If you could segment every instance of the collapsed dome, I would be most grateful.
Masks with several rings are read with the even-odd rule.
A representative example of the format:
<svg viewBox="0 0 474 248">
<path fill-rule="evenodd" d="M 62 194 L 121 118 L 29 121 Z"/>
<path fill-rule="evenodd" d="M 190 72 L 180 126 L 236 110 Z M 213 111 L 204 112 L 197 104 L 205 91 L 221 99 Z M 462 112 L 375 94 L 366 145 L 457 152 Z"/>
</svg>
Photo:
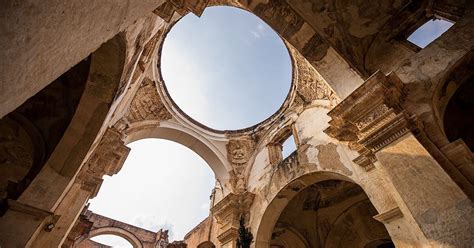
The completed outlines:
<svg viewBox="0 0 474 248">
<path fill-rule="evenodd" d="M 246 128 L 262 122 L 279 110 L 286 98 L 291 87 L 292 73 L 292 65 L 288 50 L 280 37 L 265 23 L 252 13 L 233 7 L 211 7 L 206 9 L 200 18 L 190 13 L 178 21 L 168 34 L 164 42 L 161 54 L 161 73 L 169 94 L 178 107 L 190 117 L 196 121 L 210 128 L 221 130 L 233 130 Z"/>
</svg>

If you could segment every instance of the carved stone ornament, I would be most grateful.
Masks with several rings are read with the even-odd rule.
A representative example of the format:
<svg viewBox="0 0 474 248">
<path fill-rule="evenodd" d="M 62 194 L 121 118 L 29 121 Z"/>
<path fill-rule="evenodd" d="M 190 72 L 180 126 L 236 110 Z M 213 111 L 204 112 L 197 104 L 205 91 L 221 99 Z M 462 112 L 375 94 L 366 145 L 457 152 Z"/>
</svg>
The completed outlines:
<svg viewBox="0 0 474 248">
<path fill-rule="evenodd" d="M 182 16 L 183 16 L 190 11 L 196 15 L 200 17 L 210 0 L 167 0 L 161 5 L 152 12 L 157 15 L 161 18 L 167 22 L 171 21 L 172 17 L 175 12 Z"/>
<path fill-rule="evenodd" d="M 327 114 L 333 119 L 329 122 L 330 126 L 324 131 L 330 136 L 342 141 L 348 141 L 351 148 L 358 151 L 361 155 L 353 161 L 367 170 L 373 169 L 373 163 L 376 159 L 374 153 L 410 131 L 419 130 L 415 117 L 408 114 L 401 107 L 404 95 L 403 88 L 403 84 L 393 72 L 386 77 L 382 72 L 377 72 L 368 79 L 350 95 L 335 107 Z"/>
<path fill-rule="evenodd" d="M 237 165 L 241 165 L 247 163 L 254 148 L 255 144 L 255 142 L 251 139 L 236 139 L 234 140 L 230 140 L 226 146 L 227 150 L 227 156 L 230 163 Z"/>
<path fill-rule="evenodd" d="M 297 75 L 297 97 L 305 103 L 310 103 L 315 100 L 322 100 L 339 101 L 335 93 L 325 81 L 322 77 L 314 68 L 298 51 L 293 49 L 292 55 L 296 61 Z"/>
<path fill-rule="evenodd" d="M 240 225 L 240 217 L 243 216 L 245 221 L 248 221 L 249 217 L 249 211 L 250 207 L 253 202 L 255 195 L 249 192 L 246 192 L 237 194 L 231 193 L 211 208 L 211 214 L 215 217 L 217 222 L 219 226 L 218 238 L 221 243 L 225 243 L 231 240 L 236 240 L 238 236 L 238 229 Z"/>
<path fill-rule="evenodd" d="M 158 94 L 157 89 L 153 81 L 145 77 L 140 87 L 137 91 L 130 105 L 129 111 L 125 116 L 125 120 L 130 123 L 147 120 L 167 120 L 172 118 L 171 114 L 168 111 L 162 102 Z"/>
<path fill-rule="evenodd" d="M 187 0 L 186 3 L 186 7 L 197 16 L 201 16 L 205 8 L 207 7 L 209 0 Z"/>
<path fill-rule="evenodd" d="M 233 170 L 231 173 L 231 184 L 235 192 L 245 192 L 246 188 L 245 170 L 247 162 L 248 162 L 253 151 L 255 146 L 255 142 L 251 139 L 237 139 L 233 140 L 230 140 L 226 146 L 227 150 L 227 155 L 228 161 L 232 164 Z"/>
<path fill-rule="evenodd" d="M 102 182 L 102 178 L 105 174 L 111 176 L 119 172 L 128 155 L 130 148 L 126 147 L 121 139 L 121 134 L 116 130 L 112 128 L 108 128 L 98 145 L 93 152 L 78 174 L 77 179 L 82 185 L 83 189 L 91 192 L 91 198 L 96 195 Z"/>
</svg>

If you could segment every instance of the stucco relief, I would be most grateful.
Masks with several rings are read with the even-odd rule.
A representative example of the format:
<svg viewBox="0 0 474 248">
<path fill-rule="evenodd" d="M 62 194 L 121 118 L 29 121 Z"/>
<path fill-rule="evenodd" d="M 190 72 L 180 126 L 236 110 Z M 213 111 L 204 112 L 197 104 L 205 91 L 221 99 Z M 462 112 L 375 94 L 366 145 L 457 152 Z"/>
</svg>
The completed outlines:
<svg viewBox="0 0 474 248">
<path fill-rule="evenodd" d="M 145 78 L 137 91 L 130 104 L 128 111 L 115 125 L 115 126 L 120 132 L 128 128 L 129 124 L 136 122 L 144 121 L 149 120 L 159 121 L 168 120 L 172 118 L 171 114 L 166 108 L 158 94 L 155 83 L 149 79 Z"/>
<path fill-rule="evenodd" d="M 82 184 L 82 188 L 91 192 L 92 197 L 96 195 L 102 182 L 102 178 L 105 174 L 111 176 L 119 172 L 128 155 L 130 148 L 126 147 L 121 138 L 121 133 L 114 129 L 109 128 L 105 133 L 101 140 L 87 161 L 79 172 L 76 180 Z"/>
<path fill-rule="evenodd" d="M 233 170 L 231 174 L 231 184 L 234 190 L 239 193 L 246 191 L 246 185 L 245 170 L 249 160 L 254 150 L 255 146 L 255 141 L 249 138 L 245 138 L 243 139 L 238 139 L 230 140 L 226 145 L 228 161 L 232 164 Z"/>
<path fill-rule="evenodd" d="M 338 98 L 334 92 L 325 81 L 314 68 L 299 52 L 294 50 L 294 48 L 289 48 L 296 62 L 296 66 L 298 79 L 297 84 L 297 98 L 296 103 L 302 102 L 304 104 L 308 104 L 315 100 L 328 100 L 334 103 L 338 101 Z"/>
<path fill-rule="evenodd" d="M 154 82 L 148 79 L 145 79 L 140 87 L 131 103 L 129 113 L 126 117 L 130 122 L 133 122 L 145 120 L 166 120 L 172 117 L 160 99 Z"/>
</svg>

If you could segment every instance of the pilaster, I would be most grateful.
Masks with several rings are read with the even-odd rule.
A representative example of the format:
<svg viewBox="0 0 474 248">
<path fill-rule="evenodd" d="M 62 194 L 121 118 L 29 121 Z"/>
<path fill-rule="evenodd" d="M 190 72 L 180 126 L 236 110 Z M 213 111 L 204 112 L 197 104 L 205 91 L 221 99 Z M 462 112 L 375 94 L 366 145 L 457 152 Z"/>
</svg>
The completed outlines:
<svg viewBox="0 0 474 248">
<path fill-rule="evenodd" d="M 219 230 L 217 236 L 220 243 L 220 247 L 226 247 L 232 248 L 236 247 L 236 241 L 238 237 L 239 221 L 240 217 L 244 216 L 245 221 L 249 219 L 249 210 L 254 198 L 254 194 L 246 191 L 246 192 L 234 194 L 235 193 L 231 193 L 222 199 L 221 201 L 211 208 L 211 214 L 215 217 L 217 222 L 219 226 Z"/>
<path fill-rule="evenodd" d="M 332 119 L 329 127 L 324 131 L 329 135 L 341 141 L 348 143 L 350 148 L 358 151 L 359 156 L 352 161 L 367 171 L 380 169 L 382 177 L 386 178 L 385 192 L 378 192 L 377 194 L 391 194 L 396 204 L 373 217 L 385 224 L 395 243 L 408 245 L 449 245 L 460 247 L 469 243 L 472 236 L 468 230 L 473 230 L 473 221 L 465 220 L 463 216 L 473 216 L 472 207 L 470 201 L 464 193 L 442 168 L 417 138 L 423 136 L 422 128 L 415 115 L 409 113 L 401 107 L 405 94 L 403 84 L 393 72 L 387 76 L 378 71 L 333 109 L 328 114 Z M 400 235 L 400 225 L 412 235 L 411 240 L 403 240 L 410 235 Z"/>
<path fill-rule="evenodd" d="M 129 148 L 125 146 L 122 140 L 122 134 L 113 128 L 108 128 L 86 162 L 82 166 L 74 180 L 54 211 L 54 221 L 47 227 L 37 229 L 37 234 L 32 236 L 29 242 L 32 247 L 60 247 L 67 237 L 68 233 L 72 228 L 75 222 L 88 200 L 96 196 L 99 189 L 103 181 L 102 176 L 107 175 L 112 176 L 120 171 L 130 150 Z"/>
</svg>

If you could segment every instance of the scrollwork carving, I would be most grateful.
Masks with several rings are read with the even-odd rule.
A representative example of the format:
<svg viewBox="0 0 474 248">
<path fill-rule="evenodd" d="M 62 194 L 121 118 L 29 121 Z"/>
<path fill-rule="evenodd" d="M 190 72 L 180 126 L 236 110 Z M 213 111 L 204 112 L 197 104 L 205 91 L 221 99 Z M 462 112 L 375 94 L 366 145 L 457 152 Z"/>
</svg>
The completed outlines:
<svg viewBox="0 0 474 248">
<path fill-rule="evenodd" d="M 147 78 L 146 78 L 136 93 L 130 105 L 129 111 L 125 117 L 126 121 L 122 121 L 126 123 L 128 122 L 130 123 L 147 120 L 167 120 L 172 118 L 171 114 L 170 114 L 161 100 L 158 94 L 157 89 L 153 81 Z"/>
</svg>

